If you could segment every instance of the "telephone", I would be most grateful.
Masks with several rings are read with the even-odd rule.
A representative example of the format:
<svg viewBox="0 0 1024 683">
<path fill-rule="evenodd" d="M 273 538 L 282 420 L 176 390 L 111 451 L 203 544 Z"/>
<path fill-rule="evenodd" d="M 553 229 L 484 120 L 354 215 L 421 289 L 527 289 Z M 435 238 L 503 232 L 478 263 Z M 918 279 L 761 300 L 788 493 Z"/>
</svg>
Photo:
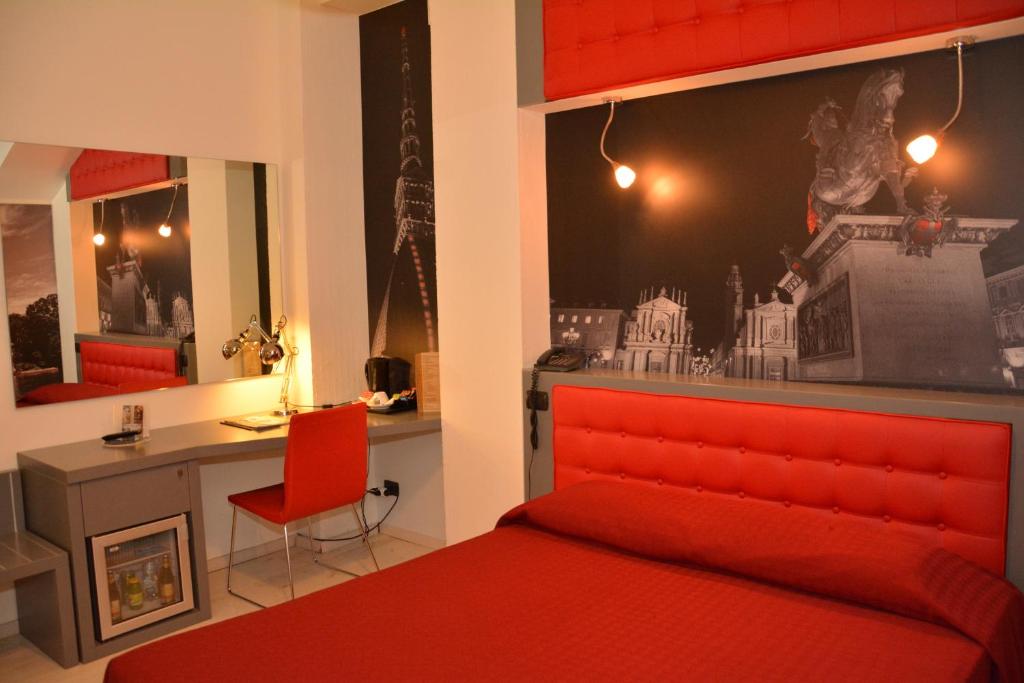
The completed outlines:
<svg viewBox="0 0 1024 683">
<path fill-rule="evenodd" d="M 532 496 L 532 477 L 533 457 L 539 444 L 537 411 L 542 396 L 543 402 L 542 410 L 547 410 L 547 394 L 538 394 L 540 371 L 550 371 L 565 372 L 572 371 L 584 366 L 586 359 L 586 355 L 582 350 L 559 349 L 553 348 L 544 352 L 537 360 L 533 368 L 531 380 L 531 386 L 527 396 L 527 406 L 530 410 L 530 433 L 531 455 L 528 469 L 527 486 L 527 500 Z"/>
<path fill-rule="evenodd" d="M 585 352 L 579 350 L 557 349 L 553 348 L 544 352 L 535 363 L 535 367 L 543 371 L 552 371 L 565 372 L 578 369 L 584 365 L 586 358 Z"/>
</svg>

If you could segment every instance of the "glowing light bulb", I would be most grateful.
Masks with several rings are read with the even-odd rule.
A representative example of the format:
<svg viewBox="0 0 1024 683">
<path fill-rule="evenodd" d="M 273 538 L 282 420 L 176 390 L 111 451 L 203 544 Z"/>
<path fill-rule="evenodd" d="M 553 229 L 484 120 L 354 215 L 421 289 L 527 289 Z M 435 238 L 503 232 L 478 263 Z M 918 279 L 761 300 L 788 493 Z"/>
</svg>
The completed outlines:
<svg viewBox="0 0 1024 683">
<path fill-rule="evenodd" d="M 939 144 L 937 139 L 929 133 L 916 138 L 908 144 L 906 148 L 908 153 L 915 162 L 919 164 L 923 164 L 932 158 L 936 152 Z"/>
<path fill-rule="evenodd" d="M 616 181 L 619 186 L 624 189 L 629 188 L 634 182 L 636 178 L 636 173 L 628 166 L 621 164 L 616 164 L 614 171 Z"/>
<path fill-rule="evenodd" d="M 105 237 L 103 233 L 96 233 L 93 237 L 93 241 L 96 246 L 103 246 L 105 242 Z"/>
<path fill-rule="evenodd" d="M 158 227 L 158 234 L 162 237 L 167 238 L 171 236 L 172 232 L 172 228 L 168 224 L 164 223 Z"/>
</svg>

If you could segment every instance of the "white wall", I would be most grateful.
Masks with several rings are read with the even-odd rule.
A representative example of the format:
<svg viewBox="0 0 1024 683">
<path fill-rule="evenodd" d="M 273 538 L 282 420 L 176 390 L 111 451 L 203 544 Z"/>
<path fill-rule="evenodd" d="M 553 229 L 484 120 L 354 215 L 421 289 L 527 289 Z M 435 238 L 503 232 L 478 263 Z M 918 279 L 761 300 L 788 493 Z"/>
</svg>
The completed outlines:
<svg viewBox="0 0 1024 683">
<path fill-rule="evenodd" d="M 134 0 L 4 0 L 0 5 L 0 92 L 11 94 L 0 108 L 0 140 L 276 163 L 280 174 L 285 298 L 293 339 L 302 349 L 295 398 L 311 400 L 315 357 L 323 358 L 327 373 L 346 368 L 351 378 L 338 386 L 339 394 L 355 388 L 365 351 L 346 340 L 366 337 L 366 314 L 354 315 L 351 326 L 333 321 L 310 333 L 310 290 L 318 292 L 313 308 L 318 316 L 334 319 L 366 305 L 360 228 L 331 218 L 356 214 L 345 189 L 352 180 L 331 170 L 338 157 L 357 160 L 350 168 L 361 168 L 359 128 L 348 119 L 336 119 L 337 109 L 358 112 L 358 68 L 357 18 L 332 14 L 295 0 L 179 0 L 159 4 Z M 109 431 L 115 398 L 15 410 L 12 392 L 0 389 L 0 469 L 15 468 L 17 451 L 94 437 Z M 260 410 L 276 403 L 279 382 L 271 377 L 145 393 L 143 400 L 154 427 Z M 266 460 L 210 470 L 205 484 L 212 490 L 239 490 L 269 483 Z M 340 237 L 330 231 L 352 229 L 357 234 L 358 258 L 329 261 Z M 330 261 L 346 286 L 322 286 L 308 266 L 307 253 L 314 253 L 317 269 Z M 15 618 L 13 592 L 0 587 L 0 625 Z M 9 354 L 0 354 L 0 377 L 11 375 Z M 9 344 L 7 325 L 0 325 L 0 350 Z M 210 547 L 220 547 L 221 538 L 211 537 Z M 361 178 L 354 195 L 361 202 Z M 307 187 L 306 178 L 319 179 Z"/>
<path fill-rule="evenodd" d="M 521 191 L 529 195 L 543 179 L 543 121 L 535 116 L 521 119 L 517 109 L 515 34 L 515 7 L 513 2 L 466 3 L 459 0 L 430 0 L 431 31 L 439 318 L 444 463 L 445 525 L 448 543 L 459 541 L 491 529 L 500 515 L 523 500 L 523 446 L 521 373 L 525 358 L 535 355 L 538 336 L 537 315 L 547 322 L 546 226 L 535 202 L 520 204 Z M 478 362 L 481 350 L 486 352 L 486 362 Z M 522 180 L 517 159 L 524 163 Z"/>
</svg>

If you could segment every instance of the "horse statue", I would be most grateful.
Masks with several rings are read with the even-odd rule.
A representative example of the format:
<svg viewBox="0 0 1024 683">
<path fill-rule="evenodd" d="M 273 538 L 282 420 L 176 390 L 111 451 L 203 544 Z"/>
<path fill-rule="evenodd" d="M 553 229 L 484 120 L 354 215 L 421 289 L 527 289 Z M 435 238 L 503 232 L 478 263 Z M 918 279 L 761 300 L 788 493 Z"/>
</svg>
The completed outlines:
<svg viewBox="0 0 1024 683">
<path fill-rule="evenodd" d="M 899 146 L 892 132 L 896 104 L 904 91 L 902 71 L 882 69 L 868 78 L 860 90 L 851 119 L 844 126 L 842 109 L 830 97 L 811 114 L 807 136 L 818 149 L 816 160 L 816 174 L 808 196 L 808 229 L 812 234 L 826 226 L 837 213 L 860 213 L 864 204 L 871 200 L 884 180 L 896 201 L 896 211 L 902 214 L 910 213 L 903 190 L 917 174 L 917 167 L 907 169 L 899 157 Z"/>
</svg>

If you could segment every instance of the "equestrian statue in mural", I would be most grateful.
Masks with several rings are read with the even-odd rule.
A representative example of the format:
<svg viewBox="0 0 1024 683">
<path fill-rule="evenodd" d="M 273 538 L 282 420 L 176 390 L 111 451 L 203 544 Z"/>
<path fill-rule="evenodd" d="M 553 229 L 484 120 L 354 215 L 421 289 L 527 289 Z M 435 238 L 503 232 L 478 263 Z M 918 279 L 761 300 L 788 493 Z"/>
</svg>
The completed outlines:
<svg viewBox="0 0 1024 683">
<path fill-rule="evenodd" d="M 903 190 L 917 174 L 917 167 L 906 168 L 899 156 L 899 146 L 893 134 L 894 112 L 898 100 L 904 92 L 902 71 L 883 69 L 870 76 L 860 90 L 851 119 L 844 126 L 842 108 L 829 97 L 811 116 L 807 136 L 818 149 L 816 160 L 816 174 L 808 196 L 807 225 L 812 234 L 825 227 L 837 213 L 862 213 L 863 206 L 875 196 L 882 181 L 888 186 L 896 202 L 896 210 L 900 213 L 910 213 Z"/>
</svg>

